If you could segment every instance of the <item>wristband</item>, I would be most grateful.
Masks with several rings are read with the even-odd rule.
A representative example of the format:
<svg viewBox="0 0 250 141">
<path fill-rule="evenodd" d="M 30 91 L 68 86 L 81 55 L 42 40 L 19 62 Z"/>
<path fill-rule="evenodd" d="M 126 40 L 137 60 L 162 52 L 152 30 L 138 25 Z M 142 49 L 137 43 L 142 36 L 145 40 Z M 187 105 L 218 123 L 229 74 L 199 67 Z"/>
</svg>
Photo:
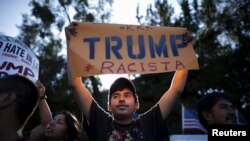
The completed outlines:
<svg viewBox="0 0 250 141">
<path fill-rule="evenodd" d="M 48 96 L 44 95 L 40 97 L 40 101 L 41 100 L 45 99 L 46 101 L 47 97 Z"/>
</svg>

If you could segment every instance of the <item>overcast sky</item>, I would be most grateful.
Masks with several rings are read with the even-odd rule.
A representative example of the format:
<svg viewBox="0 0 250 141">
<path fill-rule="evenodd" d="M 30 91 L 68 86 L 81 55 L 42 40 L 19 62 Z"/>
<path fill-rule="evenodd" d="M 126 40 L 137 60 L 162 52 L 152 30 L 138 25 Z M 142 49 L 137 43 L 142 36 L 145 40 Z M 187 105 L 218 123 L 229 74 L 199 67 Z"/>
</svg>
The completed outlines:
<svg viewBox="0 0 250 141">
<path fill-rule="evenodd" d="M 0 3 L 0 10 L 1 8 L 0 17 L 0 34 L 4 34 L 9 36 L 16 37 L 18 34 L 18 30 L 16 26 L 21 25 L 22 19 L 22 14 L 26 13 L 30 13 L 30 8 L 27 4 L 31 1 L 29 0 L 1 0 Z M 113 15 L 111 18 L 111 23 L 130 24 L 139 24 L 137 23 L 136 14 L 136 7 L 140 1 L 140 9 L 143 11 L 140 13 L 144 14 L 147 6 L 150 3 L 154 2 L 154 0 L 123 0 L 114 0 L 113 7 Z M 104 88 L 109 88 L 112 82 L 118 77 L 127 77 L 127 75 L 102 75 L 101 79 L 104 86 Z M 170 0 L 171 4 L 175 7 L 175 13 L 178 14 L 180 10 L 180 8 L 177 2 L 177 0 Z"/>
</svg>

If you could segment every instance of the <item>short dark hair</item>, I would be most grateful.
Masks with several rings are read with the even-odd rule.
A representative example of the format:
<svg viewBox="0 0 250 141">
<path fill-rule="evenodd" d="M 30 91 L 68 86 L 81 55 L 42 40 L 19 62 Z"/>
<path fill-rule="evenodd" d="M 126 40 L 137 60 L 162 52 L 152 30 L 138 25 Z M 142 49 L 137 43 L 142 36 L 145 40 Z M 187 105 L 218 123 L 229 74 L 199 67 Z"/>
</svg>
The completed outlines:
<svg viewBox="0 0 250 141">
<path fill-rule="evenodd" d="M 213 92 L 208 94 L 207 94 L 202 97 L 201 98 L 198 103 L 197 110 L 199 119 L 201 124 L 206 128 L 207 128 L 207 123 L 203 116 L 202 117 L 202 113 L 205 111 L 209 111 L 212 110 L 212 109 L 217 102 L 221 99 L 225 99 L 233 103 L 232 99 L 228 93 L 224 92 Z"/>
<path fill-rule="evenodd" d="M 128 79 L 123 77 L 119 77 L 121 78 L 116 79 L 110 87 L 109 93 L 108 96 L 108 103 L 110 103 L 111 98 L 112 94 L 116 91 L 122 90 L 126 88 L 127 88 L 132 91 L 136 103 L 139 102 L 138 97 L 136 93 L 136 90 L 134 84 Z"/>
<path fill-rule="evenodd" d="M 33 113 L 38 101 L 38 90 L 34 83 L 30 80 L 29 79 L 22 76 L 15 74 L 17 75 L 8 75 L 1 77 L 0 78 L 0 93 L 5 93 L 12 92 L 16 93 L 16 102 L 15 113 L 17 117 L 19 124 L 19 128 L 23 127 L 32 113 Z"/>
</svg>

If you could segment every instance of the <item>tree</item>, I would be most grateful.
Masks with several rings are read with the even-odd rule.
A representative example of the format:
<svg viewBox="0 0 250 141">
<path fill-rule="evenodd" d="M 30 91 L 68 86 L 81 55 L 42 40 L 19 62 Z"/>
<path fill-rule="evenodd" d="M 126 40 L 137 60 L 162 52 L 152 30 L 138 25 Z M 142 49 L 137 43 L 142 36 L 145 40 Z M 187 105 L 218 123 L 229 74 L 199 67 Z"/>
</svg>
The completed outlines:
<svg viewBox="0 0 250 141">
<path fill-rule="evenodd" d="M 18 38 L 25 42 L 36 54 L 40 62 L 39 77 L 46 87 L 46 92 L 48 96 L 48 102 L 53 113 L 54 112 L 59 111 L 63 109 L 66 109 L 76 114 L 81 119 L 81 113 L 73 97 L 71 89 L 68 84 L 67 69 L 66 53 L 65 55 L 66 44 L 64 32 L 64 27 L 69 25 L 72 16 L 74 21 L 102 22 L 108 22 L 109 16 L 110 16 L 109 12 L 110 4 L 112 4 L 112 0 L 99 0 L 94 2 L 86 0 L 60 0 L 56 1 L 40 0 L 31 0 L 29 4 L 31 8 L 31 15 L 25 14 L 23 16 L 23 20 L 22 25 L 19 26 L 20 34 Z M 30 132 L 28 131 L 39 123 L 39 116 L 37 112 L 29 122 L 25 129 L 26 132 Z M 93 84 L 88 89 L 94 89 L 97 97 L 100 93 L 98 88 L 100 84 L 100 80 L 93 77 L 91 77 L 90 80 Z M 75 11 L 74 15 L 69 14 L 69 9 Z"/>
<path fill-rule="evenodd" d="M 231 93 L 236 101 L 236 105 L 246 118 L 250 121 L 250 116 L 248 112 L 250 110 L 249 75 L 249 47 L 248 43 L 250 36 L 249 32 L 250 20 L 250 1 L 226 1 L 204 0 L 178 0 L 183 12 L 178 17 L 174 17 L 174 9 L 169 4 L 167 0 L 156 0 L 154 4 L 150 4 L 145 17 L 137 13 L 137 17 L 140 24 L 148 25 L 173 26 L 185 27 L 196 36 L 196 43 L 194 47 L 197 54 L 200 67 L 200 71 L 190 71 L 185 90 L 180 101 L 176 101 L 178 106 L 181 102 L 195 107 L 195 103 L 199 97 L 210 90 L 218 89 L 227 91 Z M 65 51 L 66 44 L 64 38 L 65 38 L 63 28 L 71 22 L 71 17 L 77 21 L 109 22 L 110 10 L 106 9 L 112 2 L 112 0 L 99 0 L 96 2 L 84 0 L 60 0 L 51 2 L 46 0 L 32 0 L 30 4 L 32 11 L 31 15 L 23 15 L 23 24 L 19 27 L 21 31 L 19 38 L 34 50 L 40 61 L 40 78 L 47 88 L 48 100 L 53 111 L 57 111 L 63 109 L 68 109 L 80 114 L 73 98 L 71 89 L 68 87 Z M 141 75 L 133 80 L 138 89 L 138 93 L 140 98 L 141 108 L 139 112 L 144 112 L 150 107 L 158 101 L 164 91 L 169 87 L 172 73 L 152 74 Z M 101 84 L 99 80 L 93 77 L 84 80 L 91 92 L 94 92 L 94 97 L 101 103 L 105 103 L 104 95 L 98 89 Z M 173 133 L 181 133 L 180 129 L 175 125 L 180 125 L 180 107 L 176 106 L 168 120 L 169 126 Z M 27 130 L 38 123 L 36 119 L 30 121 Z M 74 9 L 75 13 L 73 16 L 68 13 L 69 9 Z M 61 104 L 66 102 L 66 106 Z M 139 5 L 137 10 L 139 12 Z"/>
<path fill-rule="evenodd" d="M 231 93 L 239 110 L 243 112 L 245 117 L 250 121 L 250 116 L 248 112 L 250 107 L 249 80 L 249 53 L 249 46 L 247 42 L 250 37 L 249 31 L 250 15 L 250 2 L 248 1 L 232 1 L 198 0 L 178 0 L 183 12 L 177 17 L 173 17 L 172 9 L 165 0 L 158 0 L 153 4 L 151 4 L 147 10 L 145 18 L 137 13 L 138 21 L 142 24 L 168 26 L 175 26 L 186 27 L 196 38 L 195 51 L 199 57 L 198 58 L 200 69 L 199 71 L 190 71 L 185 90 L 181 98 L 181 102 L 196 107 L 195 103 L 200 97 L 202 95 L 212 90 L 223 90 Z M 140 89 L 154 89 L 154 91 L 143 91 L 141 96 L 146 98 L 148 97 L 152 97 L 158 94 L 162 94 L 162 89 L 164 89 L 168 86 L 162 78 L 168 78 L 163 74 L 158 75 L 142 75 L 134 80 L 136 82 L 141 86 Z M 175 126 L 171 123 L 178 124 L 175 122 L 170 122 L 170 127 L 172 130 Z M 182 115 L 174 110 L 172 115 Z M 178 129 L 173 132 L 181 133 Z M 180 108 L 175 110 L 180 110 Z"/>
</svg>

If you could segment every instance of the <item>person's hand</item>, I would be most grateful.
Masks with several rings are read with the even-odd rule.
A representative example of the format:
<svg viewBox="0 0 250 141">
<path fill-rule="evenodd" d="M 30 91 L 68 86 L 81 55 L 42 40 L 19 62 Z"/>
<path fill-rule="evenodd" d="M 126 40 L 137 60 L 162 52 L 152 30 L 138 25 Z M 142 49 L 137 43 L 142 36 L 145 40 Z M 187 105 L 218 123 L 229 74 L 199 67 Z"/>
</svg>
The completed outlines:
<svg viewBox="0 0 250 141">
<path fill-rule="evenodd" d="M 76 28 L 74 28 L 78 25 L 77 24 L 76 22 L 72 22 L 69 26 L 65 27 L 65 31 L 67 40 L 69 41 L 71 36 L 76 36 L 77 32 L 76 33 Z"/>
<path fill-rule="evenodd" d="M 45 98 L 46 97 L 45 94 L 45 86 L 38 80 L 36 83 L 37 89 L 38 87 L 39 95 L 40 100 L 41 98 Z"/>
<path fill-rule="evenodd" d="M 190 41 L 194 46 L 194 38 L 192 34 L 190 34 L 192 33 L 188 31 L 184 33 L 183 36 L 183 40 L 184 44 L 188 44 Z"/>
</svg>

